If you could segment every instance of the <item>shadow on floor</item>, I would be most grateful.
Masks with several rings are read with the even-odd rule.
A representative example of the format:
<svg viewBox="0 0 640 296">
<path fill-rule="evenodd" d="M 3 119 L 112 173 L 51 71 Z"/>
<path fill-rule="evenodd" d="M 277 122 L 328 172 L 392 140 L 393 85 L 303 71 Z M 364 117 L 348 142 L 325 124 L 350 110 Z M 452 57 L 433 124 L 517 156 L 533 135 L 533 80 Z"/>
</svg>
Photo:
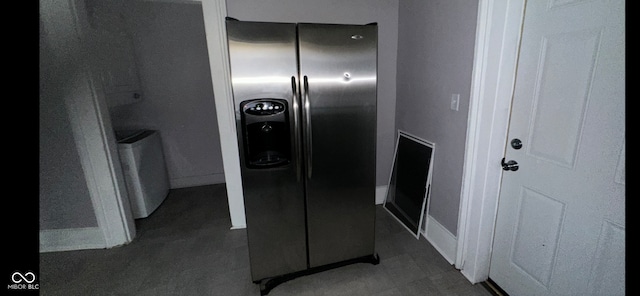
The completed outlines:
<svg viewBox="0 0 640 296">
<path fill-rule="evenodd" d="M 136 220 L 137 236 L 131 243 L 116 248 L 44 253 L 40 254 L 40 295 L 220 295 L 231 296 L 260 295 L 258 285 L 252 283 L 250 276 L 246 230 L 231 230 L 225 184 L 216 184 L 188 188 L 172 189 L 163 204 L 149 217 Z M 269 296 L 290 295 L 304 296 L 337 295 L 486 295 L 492 295 L 480 284 L 472 285 L 423 238 L 417 240 L 379 205 L 376 214 L 376 250 L 381 260 L 380 265 L 356 264 L 298 278 L 280 285 L 270 291 Z"/>
</svg>

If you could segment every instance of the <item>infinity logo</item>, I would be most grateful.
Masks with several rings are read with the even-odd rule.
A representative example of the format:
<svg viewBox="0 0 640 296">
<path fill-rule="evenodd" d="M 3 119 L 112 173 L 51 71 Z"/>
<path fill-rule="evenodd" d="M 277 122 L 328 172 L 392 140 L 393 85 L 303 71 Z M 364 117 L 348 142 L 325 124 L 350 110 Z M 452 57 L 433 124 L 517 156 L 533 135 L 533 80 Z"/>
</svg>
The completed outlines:
<svg viewBox="0 0 640 296">
<path fill-rule="evenodd" d="M 14 272 L 11 277 L 12 281 L 15 283 L 20 283 L 24 281 L 24 282 L 29 283 L 29 284 L 34 282 L 36 278 L 35 274 L 32 272 L 28 272 L 23 275 L 22 273 L 18 272 Z M 17 280 L 16 278 L 17 276 Z"/>
</svg>

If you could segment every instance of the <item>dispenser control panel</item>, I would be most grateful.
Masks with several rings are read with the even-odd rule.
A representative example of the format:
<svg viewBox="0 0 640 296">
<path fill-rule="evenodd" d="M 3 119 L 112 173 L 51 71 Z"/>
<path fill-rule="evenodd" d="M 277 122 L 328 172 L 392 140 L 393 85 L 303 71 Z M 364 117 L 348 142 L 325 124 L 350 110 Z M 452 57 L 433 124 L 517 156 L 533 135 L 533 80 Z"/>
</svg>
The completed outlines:
<svg viewBox="0 0 640 296">
<path fill-rule="evenodd" d="M 282 99 L 268 98 L 260 98 L 240 102 L 242 135 L 243 139 L 244 161 L 247 168 L 256 169 L 266 169 L 284 166 L 291 162 L 291 135 L 287 109 L 287 101 Z"/>
<path fill-rule="evenodd" d="M 243 106 L 243 111 L 248 114 L 255 115 L 271 115 L 283 112 L 285 111 L 285 105 L 280 102 L 272 100 L 255 100 L 257 101 L 252 101 L 248 103 Z"/>
</svg>

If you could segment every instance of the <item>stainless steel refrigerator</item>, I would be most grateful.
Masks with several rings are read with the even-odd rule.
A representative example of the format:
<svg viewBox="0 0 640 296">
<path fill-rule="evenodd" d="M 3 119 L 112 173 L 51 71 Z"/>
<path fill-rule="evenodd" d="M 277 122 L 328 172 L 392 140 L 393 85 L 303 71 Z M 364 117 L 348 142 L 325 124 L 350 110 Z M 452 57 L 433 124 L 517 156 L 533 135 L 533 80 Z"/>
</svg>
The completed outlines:
<svg viewBox="0 0 640 296">
<path fill-rule="evenodd" d="M 379 263 L 374 247 L 375 209 L 377 62 L 377 24 L 347 25 L 327 24 L 247 22 L 227 18 L 226 24 L 246 217 L 252 281 L 260 283 L 263 294 L 279 283 L 295 277 L 355 262 Z"/>
</svg>

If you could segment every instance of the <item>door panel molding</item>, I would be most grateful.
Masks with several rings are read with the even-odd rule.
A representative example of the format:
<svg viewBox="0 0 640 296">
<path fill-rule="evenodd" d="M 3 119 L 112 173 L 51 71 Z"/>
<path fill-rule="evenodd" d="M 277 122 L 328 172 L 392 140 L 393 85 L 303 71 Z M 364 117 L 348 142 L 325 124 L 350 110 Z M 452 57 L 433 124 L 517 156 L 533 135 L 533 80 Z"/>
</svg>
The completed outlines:
<svg viewBox="0 0 640 296">
<path fill-rule="evenodd" d="M 598 246 L 591 270 L 591 274 L 587 290 L 593 295 L 618 294 L 624 294 L 624 273 L 620 274 L 619 270 L 624 270 L 624 260 L 625 256 L 619 256 L 619 254 L 625 254 L 625 227 L 607 219 L 603 219 L 600 233 Z"/>
<path fill-rule="evenodd" d="M 565 214 L 566 204 L 543 193 L 523 186 L 520 191 L 520 195 L 518 209 L 519 214 L 517 220 L 513 233 L 514 238 L 511 248 L 510 260 L 512 264 L 516 266 L 545 288 L 549 286 L 557 254 L 558 242 Z M 543 217 L 542 223 L 536 223 L 541 216 Z"/>
<path fill-rule="evenodd" d="M 600 43 L 602 30 L 583 30 L 575 32 L 567 32 L 544 36 L 540 48 L 538 69 L 535 77 L 530 81 L 534 81 L 534 96 L 532 101 L 533 117 L 530 121 L 528 153 L 540 159 L 573 169 L 576 159 L 591 90 L 595 66 L 598 60 L 597 54 Z M 553 132 L 554 140 L 543 143 L 539 135 L 548 135 Z M 564 108 L 550 107 L 558 102 L 557 98 L 562 98 Z M 576 71 L 576 66 L 582 64 L 588 67 L 578 67 L 580 71 Z M 563 76 L 562 80 L 552 78 Z M 572 56 L 572 59 L 566 59 L 565 56 Z M 529 46 L 524 45 L 523 50 Z M 575 48 L 581 49 L 576 52 Z"/>
</svg>

